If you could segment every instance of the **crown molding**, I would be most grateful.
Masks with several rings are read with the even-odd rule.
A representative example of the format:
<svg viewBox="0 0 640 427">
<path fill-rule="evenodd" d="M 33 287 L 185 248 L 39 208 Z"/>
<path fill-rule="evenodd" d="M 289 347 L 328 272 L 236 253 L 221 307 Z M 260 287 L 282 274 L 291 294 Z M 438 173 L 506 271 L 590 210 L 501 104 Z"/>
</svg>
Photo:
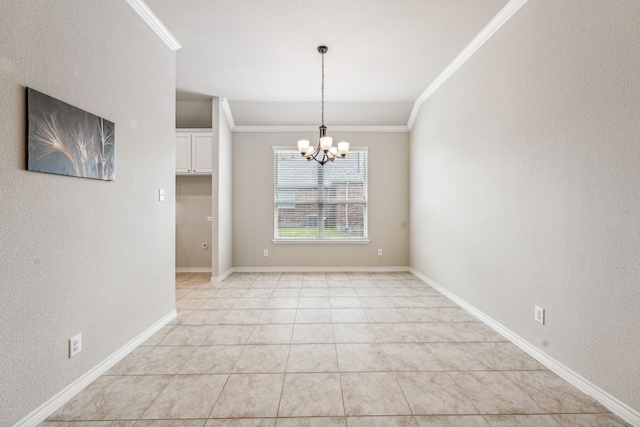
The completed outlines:
<svg viewBox="0 0 640 427">
<path fill-rule="evenodd" d="M 287 132 L 318 132 L 318 126 L 236 126 L 232 129 L 233 132 L 246 133 L 257 132 L 264 133 Z M 388 133 L 396 133 L 409 132 L 410 129 L 406 126 L 332 126 L 330 131 L 339 132 L 365 132 Z"/>
<path fill-rule="evenodd" d="M 159 19 L 151 10 L 143 0 L 125 0 L 129 5 L 140 17 L 173 52 L 183 47 L 181 45 L 174 37 Z"/>
<path fill-rule="evenodd" d="M 407 126 L 411 131 L 420 108 L 425 101 L 443 84 L 489 39 L 529 0 L 510 0 L 484 28 L 458 55 L 442 72 L 416 100 L 408 121 Z"/>
<path fill-rule="evenodd" d="M 228 124 L 232 132 L 235 130 L 236 126 L 228 101 L 226 98 L 221 98 L 221 104 L 220 104 L 224 113 Z"/>
</svg>

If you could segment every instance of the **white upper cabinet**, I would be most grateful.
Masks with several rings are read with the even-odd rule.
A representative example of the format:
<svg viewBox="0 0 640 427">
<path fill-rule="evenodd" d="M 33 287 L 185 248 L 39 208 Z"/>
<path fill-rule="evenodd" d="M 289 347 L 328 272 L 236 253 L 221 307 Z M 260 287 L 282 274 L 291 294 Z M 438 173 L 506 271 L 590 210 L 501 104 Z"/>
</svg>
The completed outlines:
<svg viewBox="0 0 640 427">
<path fill-rule="evenodd" d="M 176 133 L 176 174 L 212 174 L 212 134 L 210 131 L 206 132 L 198 132 L 177 130 Z"/>
<path fill-rule="evenodd" d="M 176 173 L 191 173 L 191 135 L 177 132 L 176 137 Z"/>
<path fill-rule="evenodd" d="M 212 134 L 205 135 L 193 134 L 191 139 L 192 153 L 192 165 L 194 173 L 212 173 Z"/>
</svg>

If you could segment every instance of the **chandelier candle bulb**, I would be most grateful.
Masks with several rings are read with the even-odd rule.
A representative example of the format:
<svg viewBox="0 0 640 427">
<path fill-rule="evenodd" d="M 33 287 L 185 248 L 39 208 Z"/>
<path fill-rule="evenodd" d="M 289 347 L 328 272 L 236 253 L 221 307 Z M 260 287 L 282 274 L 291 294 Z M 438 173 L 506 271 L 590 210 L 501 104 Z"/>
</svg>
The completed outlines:
<svg viewBox="0 0 640 427">
<path fill-rule="evenodd" d="M 313 155 L 315 150 L 314 147 L 310 146 L 309 146 L 304 154 L 306 158 L 310 159 Z"/>
<path fill-rule="evenodd" d="M 302 155 L 305 155 L 306 154 L 308 150 L 310 145 L 310 141 L 308 140 L 299 140 L 298 143 L 297 141 L 298 149 Z"/>
<path fill-rule="evenodd" d="M 348 152 L 349 148 L 349 142 L 344 141 L 337 143 L 337 149 L 339 153 L 342 157 L 345 157 Z"/>
<path fill-rule="evenodd" d="M 320 139 L 320 144 L 323 151 L 326 152 L 332 147 L 332 137 L 323 137 L 321 138 Z"/>
</svg>

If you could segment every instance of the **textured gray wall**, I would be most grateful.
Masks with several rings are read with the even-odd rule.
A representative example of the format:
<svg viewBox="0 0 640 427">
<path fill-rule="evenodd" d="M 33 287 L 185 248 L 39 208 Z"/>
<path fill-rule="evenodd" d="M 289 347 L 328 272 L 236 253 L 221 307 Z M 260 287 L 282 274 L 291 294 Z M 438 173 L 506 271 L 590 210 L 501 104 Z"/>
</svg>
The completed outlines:
<svg viewBox="0 0 640 427">
<path fill-rule="evenodd" d="M 119 349 L 174 309 L 174 281 L 175 179 L 174 174 L 175 56 L 124 2 L 76 1 L 46 2 L 29 0 L 0 2 L 0 201 L 0 414 L 0 426 L 11 426 Z M 108 182 L 25 171 L 25 85 L 115 122 L 115 182 Z M 84 350 L 72 359 L 68 359 L 68 338 L 82 332 Z M 157 191 L 164 188 L 168 199 L 160 204 Z"/>
<path fill-rule="evenodd" d="M 411 266 L 446 288 L 577 373 L 635 409 L 640 411 L 640 310 L 640 283 L 640 166 L 640 2 L 634 1 L 530 1 L 423 105 L 411 135 Z M 533 321 L 535 304 L 546 308 L 547 322 L 543 327 Z"/>
</svg>

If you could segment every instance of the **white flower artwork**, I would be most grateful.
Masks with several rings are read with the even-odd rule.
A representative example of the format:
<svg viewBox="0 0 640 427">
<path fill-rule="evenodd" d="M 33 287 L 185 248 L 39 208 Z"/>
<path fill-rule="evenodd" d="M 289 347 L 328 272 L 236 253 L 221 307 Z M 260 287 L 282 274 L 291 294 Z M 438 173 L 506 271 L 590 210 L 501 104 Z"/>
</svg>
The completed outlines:
<svg viewBox="0 0 640 427">
<path fill-rule="evenodd" d="M 27 87 L 27 116 L 28 122 L 27 149 L 27 169 L 32 171 L 111 181 L 115 179 L 114 161 L 115 151 L 115 124 L 109 121 Z"/>
</svg>

